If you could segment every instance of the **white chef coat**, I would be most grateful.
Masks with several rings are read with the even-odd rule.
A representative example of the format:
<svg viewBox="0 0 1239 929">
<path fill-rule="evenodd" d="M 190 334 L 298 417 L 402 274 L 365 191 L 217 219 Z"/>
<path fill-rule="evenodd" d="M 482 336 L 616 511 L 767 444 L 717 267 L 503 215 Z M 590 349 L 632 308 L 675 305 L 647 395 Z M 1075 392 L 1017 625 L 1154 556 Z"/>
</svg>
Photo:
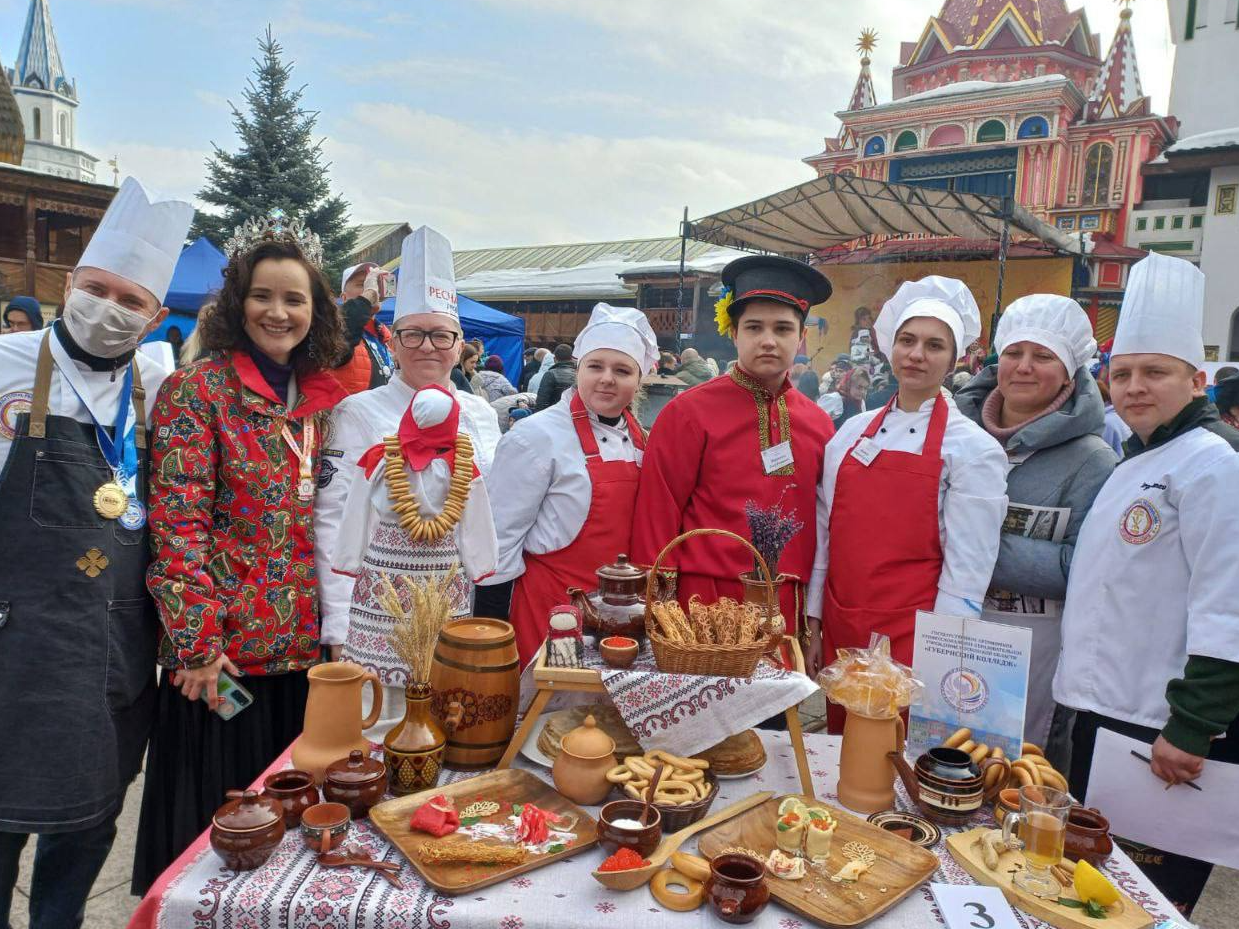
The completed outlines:
<svg viewBox="0 0 1239 929">
<path fill-rule="evenodd" d="M 494 472 L 501 485 L 491 482 L 494 488 L 502 487 L 494 506 L 499 552 L 497 570 L 484 584 L 496 584 L 512 580 L 524 573 L 523 553 L 544 554 L 564 548 L 575 540 L 586 520 L 592 498 L 592 484 L 569 407 L 576 390 L 570 389 L 552 406 L 518 422 L 502 437 L 495 457 Z M 641 461 L 641 453 L 634 445 L 623 417 L 615 427 L 601 422 L 591 411 L 589 419 L 603 461 Z"/>
<path fill-rule="evenodd" d="M 953 399 L 946 397 L 948 416 L 941 452 L 943 465 L 939 481 L 938 516 L 943 559 L 934 611 L 954 615 L 979 614 L 998 554 L 1001 527 L 1006 511 L 1007 456 L 997 441 L 958 410 Z M 807 593 L 806 614 L 820 618 L 827 568 L 830 518 L 838 470 L 848 452 L 885 406 L 857 414 L 845 422 L 827 445 L 817 503 L 817 554 Z M 916 412 L 904 412 L 895 403 L 872 440 L 882 449 L 918 453 L 922 451 L 936 397 L 925 401 Z M 899 532 L 899 527 L 873 526 L 873 545 L 881 545 L 883 532 Z"/>
<path fill-rule="evenodd" d="M 818 406 L 830 416 L 832 420 L 836 419 L 842 415 L 844 410 L 842 396 L 836 391 L 832 391 L 820 395 L 816 402 Z"/>
<path fill-rule="evenodd" d="M 62 416 L 88 424 L 92 423 L 92 409 L 100 424 L 110 427 L 115 423 L 124 370 L 98 372 L 70 358 L 53 331 L 50 338 L 53 366 L 48 403 L 50 415 Z M 0 336 L 0 472 L 4 468 L 14 435 L 17 415 L 29 411 L 33 395 L 37 361 L 42 341 L 50 332 L 46 329 Z M 144 405 L 148 421 L 158 391 L 169 371 L 142 351 L 136 357 L 145 397 Z M 61 371 L 71 365 L 80 375 L 79 383 L 85 385 L 91 410 L 85 406 Z"/>
<path fill-rule="evenodd" d="M 1239 486 L 1239 455 L 1220 437 L 1198 426 L 1160 446 L 1121 462 L 1099 492 L 1081 528 L 1075 547 L 1062 620 L 1062 652 L 1053 685 L 1054 697 L 1060 704 L 1149 728 L 1162 729 L 1170 718 L 1165 689 L 1170 680 L 1182 677 L 1189 654 L 1239 663 L 1239 541 L 1234 526 L 1236 490 Z"/>
<path fill-rule="evenodd" d="M 322 463 L 315 505 L 315 560 L 320 588 L 321 640 L 326 645 L 343 644 L 348 627 L 353 578 L 332 572 L 333 556 L 350 490 L 358 475 L 365 476 L 357 463 L 366 451 L 397 431 L 400 422 L 416 391 L 397 375 L 386 385 L 350 396 L 335 407 L 323 440 Z M 460 429 L 470 435 L 474 446 L 475 462 L 483 477 L 488 478 L 499 437 L 498 421 L 495 412 L 483 398 L 458 392 L 449 384 L 450 390 L 460 405 Z"/>
</svg>

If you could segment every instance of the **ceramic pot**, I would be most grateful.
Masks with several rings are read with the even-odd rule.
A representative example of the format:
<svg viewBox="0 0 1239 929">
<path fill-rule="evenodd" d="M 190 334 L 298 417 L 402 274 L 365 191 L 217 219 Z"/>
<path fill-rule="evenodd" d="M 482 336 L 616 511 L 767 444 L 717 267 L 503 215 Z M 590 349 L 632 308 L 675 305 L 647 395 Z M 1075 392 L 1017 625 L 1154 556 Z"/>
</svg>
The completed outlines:
<svg viewBox="0 0 1239 929">
<path fill-rule="evenodd" d="M 635 829 L 614 826 L 616 820 L 630 820 L 639 821 L 645 805 L 639 800 L 618 800 L 606 804 L 600 810 L 597 832 L 599 843 L 608 855 L 614 854 L 619 848 L 628 848 L 646 859 L 658 845 L 662 836 L 661 816 L 657 808 L 651 805 L 647 826 Z"/>
<path fill-rule="evenodd" d="M 375 724 L 382 711 L 382 690 L 377 675 L 351 662 L 327 662 L 312 667 L 308 673 L 309 687 L 303 732 L 293 743 L 291 754 L 294 767 L 311 772 L 316 784 L 321 786 L 327 766 L 338 759 L 347 757 L 353 749 L 368 751 L 369 743 L 361 731 Z M 361 711 L 362 687 L 369 680 L 373 689 L 373 701 L 370 715 L 363 721 Z"/>
<path fill-rule="evenodd" d="M 338 760 L 327 768 L 322 795 L 326 800 L 343 804 L 348 807 L 352 819 L 356 820 L 367 817 L 370 808 L 382 800 L 387 790 L 388 782 L 387 770 L 384 762 L 373 759 L 359 750 L 353 750 L 347 759 Z"/>
<path fill-rule="evenodd" d="M 498 619 L 466 617 L 448 622 L 440 632 L 430 671 L 431 709 L 437 723 L 448 733 L 443 763 L 449 768 L 467 770 L 492 769 L 500 759 L 514 733 L 520 690 L 520 664 L 512 625 Z M 456 725 L 449 727 L 449 719 L 454 719 L 457 703 L 461 709 Z"/>
<path fill-rule="evenodd" d="M 609 636 L 601 639 L 599 643 L 599 651 L 604 663 L 613 668 L 620 669 L 629 667 L 634 663 L 639 651 L 639 643 L 634 639 L 622 636 Z"/>
<path fill-rule="evenodd" d="M 895 804 L 894 783 L 897 771 L 889 756 L 892 750 L 902 756 L 905 736 L 903 719 L 898 716 L 887 719 L 876 719 L 848 712 L 844 726 L 840 760 L 840 771 L 838 783 L 838 796 L 841 803 L 850 810 L 867 814 L 893 809 Z"/>
<path fill-rule="evenodd" d="M 1082 859 L 1099 868 L 1106 862 L 1113 850 L 1113 842 L 1109 834 L 1110 823 L 1098 810 L 1075 805 L 1069 812 L 1066 825 L 1064 857 L 1074 861 Z"/>
<path fill-rule="evenodd" d="M 1007 815 L 1019 811 L 1019 793 L 1018 788 L 1003 788 L 994 799 L 994 817 L 996 822 L 1001 824 Z"/>
<path fill-rule="evenodd" d="M 325 853 L 344 844 L 350 825 L 350 815 L 347 807 L 341 803 L 325 802 L 311 807 L 303 813 L 300 828 L 303 841 L 307 848 L 320 853 Z"/>
<path fill-rule="evenodd" d="M 743 589 L 742 602 L 755 604 L 763 608 L 764 615 L 770 617 L 768 621 L 769 627 L 774 633 L 765 654 L 772 654 L 778 651 L 783 639 L 786 626 L 786 621 L 781 612 L 780 589 L 787 575 L 779 574 L 773 580 L 773 594 L 760 573 L 760 571 L 743 573 L 739 576 Z"/>
<path fill-rule="evenodd" d="M 231 799 L 220 807 L 213 817 L 210 833 L 210 844 L 229 869 L 239 871 L 256 869 L 266 862 L 285 834 L 284 812 L 279 802 L 250 789 L 243 792 L 231 791 L 227 794 Z"/>
<path fill-rule="evenodd" d="M 612 784 L 606 778 L 606 773 L 616 765 L 614 740 L 598 727 L 593 716 L 589 714 L 582 725 L 565 735 L 561 741 L 561 750 L 552 767 L 552 779 L 559 792 L 570 800 L 583 805 L 597 805 L 611 792 Z"/>
<path fill-rule="evenodd" d="M 320 802 L 319 792 L 315 786 L 313 776 L 310 772 L 296 769 L 290 769 L 274 773 L 265 777 L 263 794 L 279 802 L 282 808 L 285 826 L 289 829 L 296 828 L 300 822 L 301 816 L 304 810 Z"/>
<path fill-rule="evenodd" d="M 645 638 L 645 591 L 648 572 L 632 564 L 626 554 L 620 554 L 615 563 L 602 566 L 596 570 L 598 589 L 588 594 L 580 588 L 568 588 L 569 601 L 581 611 L 584 630 L 601 636 L 616 635 L 634 638 L 640 643 Z"/>
<path fill-rule="evenodd" d="M 384 758 L 392 794 L 405 795 L 435 786 L 441 774 L 447 735 L 435 719 L 431 711 L 431 687 L 427 682 L 409 684 L 405 691 L 406 710 L 404 719 L 384 737 Z M 460 708 L 457 703 L 448 724 L 453 722 Z"/>
<path fill-rule="evenodd" d="M 770 895 L 766 880 L 766 871 L 763 863 L 746 855 L 726 854 L 715 857 L 711 863 L 711 872 L 705 883 L 705 896 L 714 912 L 722 921 L 733 924 L 745 924 L 753 921 L 766 907 Z"/>
<path fill-rule="evenodd" d="M 984 786 L 984 772 L 995 764 L 1003 766 L 1009 776 L 1010 764 L 1007 759 L 986 758 L 978 765 L 973 763 L 968 754 L 958 749 L 939 747 L 930 750 L 917 759 L 914 772 L 900 752 L 891 751 L 887 756 L 893 761 L 910 796 L 927 819 L 944 825 L 959 825 L 967 823 L 987 800 L 993 799 L 1006 779 L 1001 776 L 988 791 Z"/>
</svg>

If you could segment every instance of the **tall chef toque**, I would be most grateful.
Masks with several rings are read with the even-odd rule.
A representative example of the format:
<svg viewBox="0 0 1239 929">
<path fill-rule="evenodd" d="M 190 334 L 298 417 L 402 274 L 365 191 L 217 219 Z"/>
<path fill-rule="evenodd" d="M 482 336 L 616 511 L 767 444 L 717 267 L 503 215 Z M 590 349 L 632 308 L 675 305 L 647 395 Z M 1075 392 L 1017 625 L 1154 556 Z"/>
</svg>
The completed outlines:
<svg viewBox="0 0 1239 929">
<path fill-rule="evenodd" d="M 965 357 L 969 346 L 981 335 L 980 312 L 972 293 L 963 282 L 938 275 L 929 275 L 918 280 L 904 282 L 884 305 L 874 325 L 880 351 L 890 358 L 897 332 L 908 320 L 919 317 L 935 318 L 944 322 L 953 334 L 957 359 Z"/>
<path fill-rule="evenodd" d="M 638 366 L 642 376 L 648 373 L 657 365 L 659 353 L 655 334 L 643 311 L 629 307 L 615 307 L 605 303 L 597 303 L 593 310 L 589 321 L 576 338 L 572 356 L 579 361 L 592 351 L 599 349 L 612 349 L 629 355 Z"/>
<path fill-rule="evenodd" d="M 194 207 L 186 201 L 160 198 L 152 195 L 134 177 L 126 177 L 85 249 L 77 266 L 96 268 L 116 274 L 146 289 L 162 304 L 164 300 L 193 217 Z"/>
<path fill-rule="evenodd" d="M 1199 370 L 1205 360 L 1202 336 L 1205 275 L 1189 261 L 1156 253 L 1152 253 L 1134 265 L 1129 273 L 1110 356 L 1146 353 L 1163 354 L 1182 359 Z"/>
<path fill-rule="evenodd" d="M 397 291 L 393 323 L 405 316 L 431 313 L 444 315 L 459 321 L 451 244 L 443 235 L 427 226 L 422 226 L 405 238 L 402 245 L 400 271 L 400 285 Z"/>
</svg>

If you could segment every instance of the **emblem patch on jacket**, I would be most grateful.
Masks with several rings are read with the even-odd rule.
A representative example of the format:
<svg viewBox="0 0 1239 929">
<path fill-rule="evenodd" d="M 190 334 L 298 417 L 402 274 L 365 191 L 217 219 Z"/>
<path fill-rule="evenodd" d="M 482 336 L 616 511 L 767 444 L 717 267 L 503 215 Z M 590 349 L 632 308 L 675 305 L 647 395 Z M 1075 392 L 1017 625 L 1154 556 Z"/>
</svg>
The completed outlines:
<svg viewBox="0 0 1239 929">
<path fill-rule="evenodd" d="M 1160 513 L 1151 501 L 1146 498 L 1140 498 L 1130 505 L 1124 513 L 1119 528 L 1120 534 L 1124 541 L 1130 544 L 1141 545 L 1153 540 L 1160 530 L 1161 522 Z"/>
<path fill-rule="evenodd" d="M 0 396 L 0 437 L 11 441 L 16 435 L 17 419 L 20 414 L 30 412 L 33 398 L 32 393 L 27 391 L 15 391 Z"/>
</svg>

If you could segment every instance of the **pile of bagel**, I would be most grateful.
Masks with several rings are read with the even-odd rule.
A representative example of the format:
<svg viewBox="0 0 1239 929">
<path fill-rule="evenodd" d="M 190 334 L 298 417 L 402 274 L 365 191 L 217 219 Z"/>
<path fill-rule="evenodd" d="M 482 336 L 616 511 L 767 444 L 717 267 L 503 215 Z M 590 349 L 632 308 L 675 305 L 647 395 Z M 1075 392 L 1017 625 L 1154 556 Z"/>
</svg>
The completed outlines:
<svg viewBox="0 0 1239 929">
<path fill-rule="evenodd" d="M 1030 742 L 1023 742 L 1020 758 L 1010 761 L 1010 775 L 999 765 L 993 765 L 986 768 L 984 785 L 988 792 L 1002 779 L 997 789 L 1003 789 L 1007 787 L 1044 786 L 1069 792 L 1068 784 L 1064 775 L 1055 769 L 1045 757 L 1042 748 Z M 977 743 L 972 737 L 972 730 L 965 727 L 957 730 L 943 742 L 943 747 L 958 749 L 968 754 L 974 763 L 979 765 L 986 758 L 1006 759 L 1005 751 L 999 747 L 991 747 L 984 743 Z"/>
<path fill-rule="evenodd" d="M 623 763 L 606 772 L 607 780 L 619 786 L 633 799 L 643 800 L 658 766 L 667 767 L 656 787 L 652 802 L 660 806 L 677 806 L 697 803 L 710 795 L 715 784 L 705 776 L 711 764 L 702 758 L 684 758 L 656 748 L 643 754 L 626 756 Z"/>
</svg>

